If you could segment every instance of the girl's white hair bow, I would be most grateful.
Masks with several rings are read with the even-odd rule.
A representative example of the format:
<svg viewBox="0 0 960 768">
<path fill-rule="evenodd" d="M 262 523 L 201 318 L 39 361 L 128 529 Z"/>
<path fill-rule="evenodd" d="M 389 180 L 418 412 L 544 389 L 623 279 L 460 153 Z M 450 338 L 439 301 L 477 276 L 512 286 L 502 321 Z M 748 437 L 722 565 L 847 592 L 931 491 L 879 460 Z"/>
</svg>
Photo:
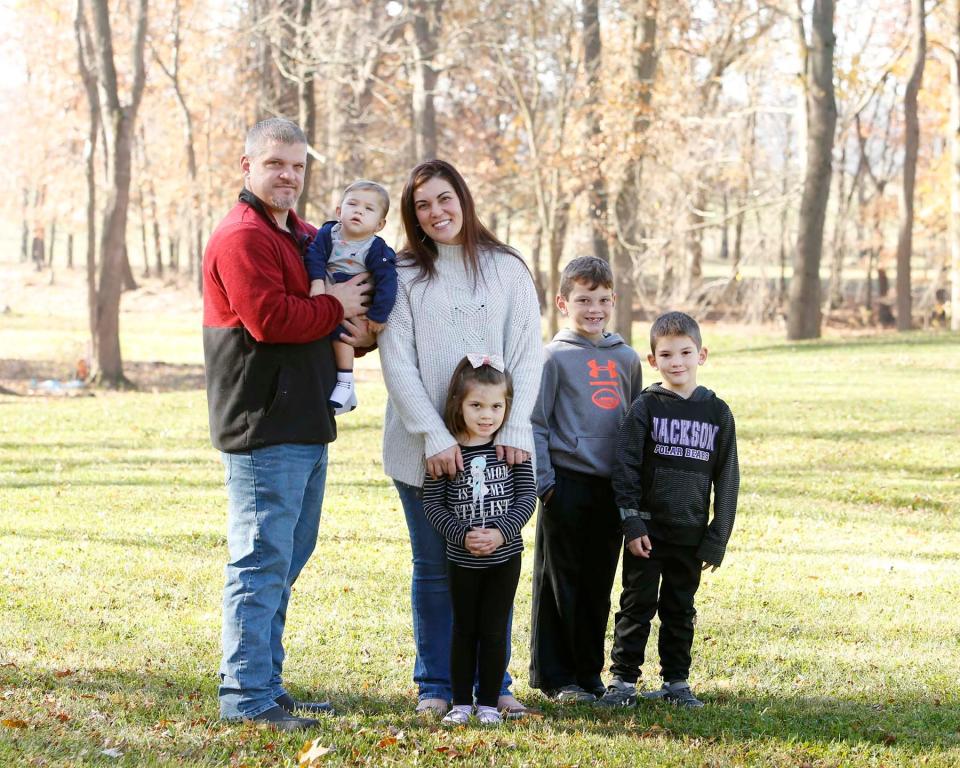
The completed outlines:
<svg viewBox="0 0 960 768">
<path fill-rule="evenodd" d="M 488 365 L 500 372 L 504 372 L 505 367 L 503 357 L 499 355 L 490 355 L 483 353 L 468 353 L 466 356 L 473 368 L 478 368 L 484 365 Z"/>
</svg>

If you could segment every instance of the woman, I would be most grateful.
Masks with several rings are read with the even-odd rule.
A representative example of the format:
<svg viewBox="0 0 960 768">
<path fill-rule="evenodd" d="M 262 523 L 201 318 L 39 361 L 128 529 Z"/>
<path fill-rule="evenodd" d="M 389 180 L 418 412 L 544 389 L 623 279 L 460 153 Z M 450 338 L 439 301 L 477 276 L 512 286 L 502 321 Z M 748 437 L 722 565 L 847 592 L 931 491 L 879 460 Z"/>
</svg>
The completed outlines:
<svg viewBox="0 0 960 768">
<path fill-rule="evenodd" d="M 452 373 L 465 354 L 473 352 L 502 355 L 515 384 L 511 411 L 496 439 L 497 453 L 510 464 L 525 461 L 534 450 L 530 416 L 538 394 L 541 361 L 540 310 L 531 276 L 516 251 L 499 241 L 478 219 L 472 196 L 463 178 L 451 164 L 434 159 L 414 167 L 402 192 L 401 213 L 406 239 L 405 247 L 398 255 L 398 297 L 385 330 L 380 337 L 380 355 L 388 396 L 384 433 L 384 469 L 398 489 L 410 535 L 413 554 L 412 606 L 416 657 L 413 679 L 419 687 L 417 711 L 444 715 L 451 699 L 450 670 L 451 608 L 447 580 L 445 542 L 424 516 L 421 491 L 425 476 L 453 475 L 464 466 L 457 442 L 444 425 L 442 409 Z M 522 716 L 526 709 L 509 693 L 510 673 L 505 675 L 498 707 L 512 717 Z"/>
</svg>

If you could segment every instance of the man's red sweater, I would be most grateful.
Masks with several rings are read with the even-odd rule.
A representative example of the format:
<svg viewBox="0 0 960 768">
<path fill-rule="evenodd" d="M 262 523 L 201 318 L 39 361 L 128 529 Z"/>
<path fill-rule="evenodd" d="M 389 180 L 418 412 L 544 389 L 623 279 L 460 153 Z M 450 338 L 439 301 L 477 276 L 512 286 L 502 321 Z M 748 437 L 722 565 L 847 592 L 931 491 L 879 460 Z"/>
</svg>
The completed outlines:
<svg viewBox="0 0 960 768">
<path fill-rule="evenodd" d="M 327 443 L 336 438 L 335 422 L 326 398 L 334 386 L 336 371 L 328 335 L 343 320 L 342 305 L 330 296 L 309 297 L 309 282 L 301 254 L 317 230 L 288 212 L 289 233 L 282 230 L 256 197 L 244 190 L 238 202 L 213 233 L 205 251 L 203 267 L 204 308 L 203 333 L 211 437 L 214 445 L 225 452 L 237 452 L 280 443 Z"/>
</svg>

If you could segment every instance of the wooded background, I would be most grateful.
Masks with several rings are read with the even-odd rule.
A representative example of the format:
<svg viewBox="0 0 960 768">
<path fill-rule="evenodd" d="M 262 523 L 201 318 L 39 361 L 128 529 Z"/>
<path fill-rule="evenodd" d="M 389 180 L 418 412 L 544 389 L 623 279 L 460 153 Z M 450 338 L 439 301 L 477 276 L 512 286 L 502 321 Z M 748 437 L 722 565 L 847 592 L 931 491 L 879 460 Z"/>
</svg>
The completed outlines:
<svg viewBox="0 0 960 768">
<path fill-rule="evenodd" d="M 199 288 L 202 245 L 241 189 L 239 162 L 245 130 L 256 120 L 277 114 L 299 121 L 310 139 L 308 173 L 299 211 L 315 222 L 331 217 L 345 183 L 362 176 L 383 182 L 396 201 L 411 166 L 432 156 L 450 160 L 466 175 L 484 221 L 525 256 L 538 283 L 549 333 L 557 327 L 553 303 L 559 268 L 572 255 L 595 254 L 614 264 L 619 298 L 616 328 L 629 337 L 632 314 L 684 307 L 704 318 L 784 322 L 790 339 L 818 338 L 826 320 L 850 326 L 893 325 L 902 330 L 960 320 L 960 0 L 872 0 L 868 2 L 720 0 L 354 0 L 15 0 L 0 6 L 3 123 L 0 132 L 11 187 L 0 216 L 20 228 L 20 259 L 43 269 L 87 269 L 94 376 L 106 385 L 124 382 L 118 327 L 120 295 L 143 275 L 165 278 L 171 289 Z M 386 239 L 402 244 L 394 209 Z"/>
</svg>

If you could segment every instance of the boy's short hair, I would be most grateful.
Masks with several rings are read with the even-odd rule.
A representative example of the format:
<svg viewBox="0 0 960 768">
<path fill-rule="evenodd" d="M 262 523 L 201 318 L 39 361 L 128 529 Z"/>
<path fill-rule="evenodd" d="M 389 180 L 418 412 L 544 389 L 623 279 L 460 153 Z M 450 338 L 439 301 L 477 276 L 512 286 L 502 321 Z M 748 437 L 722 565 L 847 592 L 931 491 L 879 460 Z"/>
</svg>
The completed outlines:
<svg viewBox="0 0 960 768">
<path fill-rule="evenodd" d="M 342 195 L 341 200 L 345 198 L 350 193 L 356 191 L 372 191 L 378 196 L 382 204 L 382 217 L 386 218 L 390 205 L 390 199 L 389 194 L 383 186 L 373 181 L 364 179 L 360 179 L 353 182 L 347 186 Z"/>
<path fill-rule="evenodd" d="M 599 286 L 612 289 L 614 285 L 613 273 L 608 262 L 593 256 L 583 256 L 572 259 L 562 270 L 559 292 L 561 296 L 568 299 L 575 281 L 589 285 L 589 290 L 593 290 Z"/>
<path fill-rule="evenodd" d="M 698 350 L 702 347 L 702 340 L 699 325 L 692 317 L 682 312 L 674 311 L 662 314 L 654 320 L 650 330 L 650 345 L 652 354 L 656 354 L 656 344 L 659 339 L 666 337 L 688 336 L 695 344 Z"/>
</svg>

